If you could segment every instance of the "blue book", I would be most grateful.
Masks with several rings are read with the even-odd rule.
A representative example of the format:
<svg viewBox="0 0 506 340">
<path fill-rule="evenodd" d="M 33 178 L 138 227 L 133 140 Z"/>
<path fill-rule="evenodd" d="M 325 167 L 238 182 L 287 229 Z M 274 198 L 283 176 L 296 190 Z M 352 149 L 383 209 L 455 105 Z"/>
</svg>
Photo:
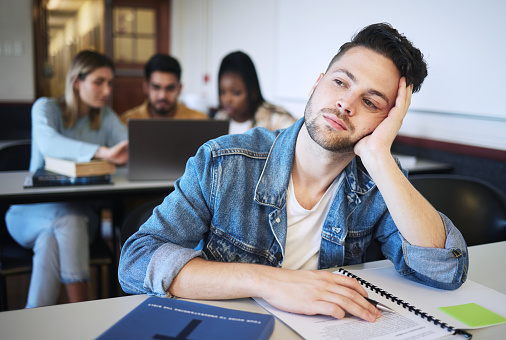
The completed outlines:
<svg viewBox="0 0 506 340">
<path fill-rule="evenodd" d="M 228 339 L 255 340 L 269 339 L 274 327 L 274 317 L 269 314 L 256 313 L 223 308 L 199 303 L 175 299 L 155 297 L 151 296 L 97 338 L 98 340 L 117 339 L 190 339 L 194 340 L 203 339 L 215 339 L 224 340 Z"/>
<path fill-rule="evenodd" d="M 25 182 L 24 187 L 37 187 L 60 186 L 81 185 L 112 184 L 110 175 L 89 176 L 77 177 L 71 177 L 64 175 L 55 173 L 41 168 L 36 171 L 31 177 L 31 181 Z"/>
</svg>

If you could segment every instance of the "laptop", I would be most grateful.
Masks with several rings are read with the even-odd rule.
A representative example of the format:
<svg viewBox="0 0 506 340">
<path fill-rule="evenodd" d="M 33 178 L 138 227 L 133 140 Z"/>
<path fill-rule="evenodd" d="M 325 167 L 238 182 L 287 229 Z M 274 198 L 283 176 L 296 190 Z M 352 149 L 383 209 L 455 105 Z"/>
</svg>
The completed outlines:
<svg viewBox="0 0 506 340">
<path fill-rule="evenodd" d="M 188 159 L 196 154 L 198 148 L 208 141 L 217 137 L 228 134 L 230 122 L 217 120 L 184 120 L 162 119 L 132 119 L 128 121 L 129 139 L 129 153 L 128 176 L 129 180 L 175 180 L 183 175 Z"/>
</svg>

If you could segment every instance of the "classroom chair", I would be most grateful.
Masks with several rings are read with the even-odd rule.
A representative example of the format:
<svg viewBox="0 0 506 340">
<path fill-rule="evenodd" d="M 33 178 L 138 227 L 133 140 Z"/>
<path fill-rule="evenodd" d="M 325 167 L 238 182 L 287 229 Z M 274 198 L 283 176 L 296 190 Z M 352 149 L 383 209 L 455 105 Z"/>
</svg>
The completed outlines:
<svg viewBox="0 0 506 340">
<path fill-rule="evenodd" d="M 415 175 L 408 177 L 411 183 L 434 207 L 452 220 L 456 227 L 460 230 L 469 246 L 502 241 L 506 240 L 506 195 L 485 181 L 475 178 L 451 174 L 433 174 L 431 175 Z"/>
<path fill-rule="evenodd" d="M 5 204 L 0 204 L 0 215 L 1 219 L 0 224 L 0 311 L 4 311 L 8 309 L 6 280 L 6 277 L 14 275 L 29 274 L 32 269 L 32 260 L 33 252 L 18 245 L 11 237 L 6 228 L 4 218 L 6 212 L 9 206 Z M 0 171 L 11 171 L 24 170 L 28 169 L 29 165 L 31 150 L 31 145 L 30 141 L 20 141 L 6 146 L 0 149 Z"/>
<path fill-rule="evenodd" d="M 0 171 L 8 171 L 27 170 L 29 166 L 31 154 L 31 141 L 21 141 L 12 143 L 0 148 Z"/>
<path fill-rule="evenodd" d="M 155 207 L 162 203 L 163 198 L 153 200 L 142 204 L 133 209 L 126 217 L 121 227 L 120 232 L 120 246 L 123 247 L 123 245 L 130 236 L 136 232 L 139 228 L 151 215 Z"/>
</svg>

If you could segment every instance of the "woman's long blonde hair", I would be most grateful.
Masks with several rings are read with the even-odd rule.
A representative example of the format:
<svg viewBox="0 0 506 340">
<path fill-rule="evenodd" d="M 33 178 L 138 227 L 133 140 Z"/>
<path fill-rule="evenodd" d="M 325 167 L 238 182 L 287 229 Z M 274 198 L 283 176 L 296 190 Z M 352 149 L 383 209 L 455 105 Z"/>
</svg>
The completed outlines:
<svg viewBox="0 0 506 340">
<path fill-rule="evenodd" d="M 75 124 L 78 118 L 78 112 L 80 100 L 79 94 L 74 85 L 77 79 L 84 80 L 88 74 L 101 67 L 109 67 L 114 73 L 114 64 L 108 57 L 95 51 L 85 50 L 79 53 L 73 58 L 66 76 L 65 91 L 63 101 L 61 104 L 63 111 L 63 120 L 66 128 L 72 128 Z M 100 125 L 100 117 L 101 109 L 91 108 L 89 114 L 90 122 L 92 129 L 98 129 Z"/>
</svg>

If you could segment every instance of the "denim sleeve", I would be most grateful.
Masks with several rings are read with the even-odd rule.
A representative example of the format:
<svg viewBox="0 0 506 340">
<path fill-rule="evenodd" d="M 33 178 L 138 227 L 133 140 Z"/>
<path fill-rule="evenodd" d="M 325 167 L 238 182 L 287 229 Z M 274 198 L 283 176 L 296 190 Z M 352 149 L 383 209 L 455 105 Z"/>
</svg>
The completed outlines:
<svg viewBox="0 0 506 340">
<path fill-rule="evenodd" d="M 466 243 L 461 233 L 444 214 L 439 213 L 443 222 L 446 234 L 446 239 L 445 248 L 432 248 L 415 246 L 410 244 L 401 234 L 398 230 L 392 233 L 386 238 L 382 240 L 382 249 L 386 257 L 390 259 L 399 273 L 409 279 L 429 286 L 441 289 L 451 290 L 459 288 L 466 281 L 469 264 L 468 252 Z M 390 216 L 385 223 L 393 223 Z M 382 230 L 389 229 L 388 227 Z"/>
<path fill-rule="evenodd" d="M 125 292 L 133 294 L 146 294 L 162 296 L 166 295 L 172 281 L 187 262 L 203 254 L 195 249 L 208 231 L 211 222 L 210 195 L 207 189 L 212 187 L 213 178 L 212 173 L 212 157 L 207 146 L 199 149 L 196 156 L 189 159 L 184 175 L 175 184 L 175 190 L 165 198 L 161 204 L 153 210 L 151 217 L 124 244 L 121 251 L 118 276 L 120 284 Z"/>
</svg>

